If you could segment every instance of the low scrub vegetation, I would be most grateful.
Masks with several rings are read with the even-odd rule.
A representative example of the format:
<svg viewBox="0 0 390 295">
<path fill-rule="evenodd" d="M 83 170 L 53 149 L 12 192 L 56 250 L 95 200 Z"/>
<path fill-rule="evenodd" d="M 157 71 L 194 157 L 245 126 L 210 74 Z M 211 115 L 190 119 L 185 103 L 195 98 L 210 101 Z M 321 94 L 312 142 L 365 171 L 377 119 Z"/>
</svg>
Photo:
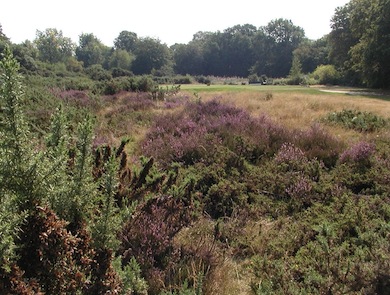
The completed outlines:
<svg viewBox="0 0 390 295">
<path fill-rule="evenodd" d="M 148 87 L 154 82 L 147 77 L 120 76 L 112 79 L 114 91 L 96 91 L 95 85 L 71 88 L 29 82 L 31 87 L 23 94 L 17 64 L 8 51 L 1 61 L 0 118 L 0 291 L 9 294 L 230 294 L 389 294 L 390 250 L 389 246 L 390 198 L 390 140 L 386 131 L 389 119 L 373 113 L 352 111 L 332 112 L 331 102 L 307 103 L 308 99 L 280 93 L 269 95 L 269 99 L 251 91 L 258 108 L 237 99 L 233 105 L 231 93 L 192 96 L 178 87 Z M 266 108 L 282 102 L 287 106 L 303 104 L 309 113 L 321 109 L 322 113 L 305 125 L 289 125 L 276 112 L 267 114 Z M 353 138 L 339 137 L 333 123 L 352 128 Z M 141 88 L 133 92 L 131 81 Z M 370 136 L 370 131 L 378 131 L 377 136 Z M 364 123 L 348 125 L 351 120 Z M 326 108 L 327 117 L 322 116 Z"/>
<path fill-rule="evenodd" d="M 389 121 L 382 117 L 369 112 L 353 110 L 348 109 L 343 111 L 330 113 L 325 119 L 325 121 L 331 123 L 340 125 L 343 127 L 363 132 L 371 132 L 376 131 L 389 125 Z"/>
</svg>

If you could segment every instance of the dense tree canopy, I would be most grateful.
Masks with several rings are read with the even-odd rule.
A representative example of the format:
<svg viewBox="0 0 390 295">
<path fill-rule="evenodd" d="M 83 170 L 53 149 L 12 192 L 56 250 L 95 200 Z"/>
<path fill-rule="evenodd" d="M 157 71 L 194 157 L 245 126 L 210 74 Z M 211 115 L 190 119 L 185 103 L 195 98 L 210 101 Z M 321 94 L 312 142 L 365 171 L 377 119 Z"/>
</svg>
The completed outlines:
<svg viewBox="0 0 390 295">
<path fill-rule="evenodd" d="M 326 37 L 313 41 L 311 40 L 307 40 L 301 43 L 298 48 L 294 50 L 293 54 L 300 62 L 302 66 L 302 71 L 305 73 L 310 73 L 314 71 L 318 67 L 316 66 L 327 64 L 329 63 L 329 48 L 328 43 Z"/>
<path fill-rule="evenodd" d="M 350 2 L 352 7 L 351 16 L 352 32 L 359 41 L 351 49 L 351 56 L 354 69 L 360 73 L 363 83 L 371 87 L 386 87 L 390 86 L 390 20 L 390 0 L 354 0 Z"/>
<path fill-rule="evenodd" d="M 287 75 L 291 66 L 293 52 L 305 38 L 303 29 L 293 25 L 292 22 L 284 19 L 279 19 L 269 23 L 266 27 L 257 28 L 251 24 L 239 25 L 228 28 L 222 32 L 199 32 L 195 34 L 192 41 L 188 45 L 173 46 L 174 53 L 175 69 L 182 74 L 196 74 L 201 73 L 206 75 L 227 76 L 236 76 L 245 77 L 254 72 L 260 75 L 264 74 L 275 77 L 282 77 Z"/>
<path fill-rule="evenodd" d="M 349 83 L 363 84 L 370 87 L 375 87 L 388 88 L 390 84 L 390 20 L 388 16 L 390 15 L 390 1 L 386 0 L 352 0 L 344 6 L 336 9 L 336 13 L 332 19 L 332 31 L 329 36 L 329 41 L 331 50 L 330 54 L 331 62 L 344 71 L 344 76 L 349 79 Z"/>
</svg>

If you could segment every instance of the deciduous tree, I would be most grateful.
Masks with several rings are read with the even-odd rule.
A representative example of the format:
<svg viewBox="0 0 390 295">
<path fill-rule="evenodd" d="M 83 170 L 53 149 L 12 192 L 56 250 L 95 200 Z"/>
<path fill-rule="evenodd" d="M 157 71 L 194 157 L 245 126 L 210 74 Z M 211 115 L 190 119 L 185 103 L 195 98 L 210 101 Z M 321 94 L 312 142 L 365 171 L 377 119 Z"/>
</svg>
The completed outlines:
<svg viewBox="0 0 390 295">
<path fill-rule="evenodd" d="M 76 49 L 76 56 L 78 60 L 84 62 L 84 67 L 88 67 L 95 64 L 103 64 L 105 60 L 106 55 L 107 55 L 110 49 L 106 46 L 95 36 L 91 33 L 88 34 L 84 33 L 79 36 L 79 44 Z"/>
<path fill-rule="evenodd" d="M 34 42 L 39 52 L 39 59 L 46 62 L 54 63 L 59 62 L 63 62 L 74 54 L 75 45 L 70 38 L 64 37 L 62 31 L 54 28 L 49 28 L 44 31 L 37 30 L 36 35 Z"/>
<path fill-rule="evenodd" d="M 114 45 L 116 49 L 121 49 L 125 50 L 129 52 L 133 52 L 135 50 L 136 44 L 138 40 L 138 37 L 136 33 L 127 31 L 121 31 L 119 35 L 114 41 Z"/>
<path fill-rule="evenodd" d="M 146 37 L 148 38 L 139 39 L 136 45 L 135 54 L 136 57 L 132 65 L 132 69 L 135 74 L 150 74 L 154 68 L 154 70 L 159 70 L 168 65 L 171 61 L 171 53 L 169 49 L 166 44 L 163 44 L 157 39 Z"/>
</svg>

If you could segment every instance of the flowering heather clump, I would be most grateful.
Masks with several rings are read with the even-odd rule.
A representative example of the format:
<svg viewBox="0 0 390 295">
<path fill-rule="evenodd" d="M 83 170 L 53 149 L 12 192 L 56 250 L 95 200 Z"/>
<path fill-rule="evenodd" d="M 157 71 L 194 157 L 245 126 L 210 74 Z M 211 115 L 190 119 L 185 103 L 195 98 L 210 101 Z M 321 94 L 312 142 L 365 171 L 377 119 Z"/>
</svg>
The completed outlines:
<svg viewBox="0 0 390 295">
<path fill-rule="evenodd" d="M 317 158 L 318 160 L 323 162 L 327 167 L 331 167 L 335 165 L 337 161 L 340 152 L 342 148 L 342 145 L 340 141 L 325 130 L 318 124 L 314 124 L 312 127 L 307 130 L 301 132 L 297 134 L 295 142 L 297 146 L 301 148 L 309 159 Z"/>
<path fill-rule="evenodd" d="M 290 186 L 286 188 L 286 192 L 295 202 L 300 203 L 308 204 L 310 200 L 306 200 L 310 195 L 312 191 L 313 186 L 312 188 L 311 180 L 306 176 L 302 174 L 299 174 L 299 175 L 294 182 Z"/>
<path fill-rule="evenodd" d="M 205 158 L 205 155 L 212 155 L 215 145 L 219 143 L 217 138 L 207 133 L 206 127 L 200 125 L 187 117 L 183 113 L 178 115 L 170 115 L 161 117 L 156 121 L 155 125 L 148 134 L 146 140 L 143 145 L 143 151 L 146 155 L 151 156 L 158 160 L 160 164 L 169 166 L 171 162 L 181 162 L 185 164 L 190 165 Z"/>
<path fill-rule="evenodd" d="M 202 126 L 207 126 L 208 130 L 218 135 L 222 140 L 224 144 L 239 155 L 250 161 L 256 162 L 264 156 L 272 155 L 280 148 L 281 144 L 289 140 L 290 134 L 286 129 L 272 121 L 270 118 L 264 115 L 257 118 L 251 117 L 249 113 L 242 109 L 224 104 L 214 100 L 197 106 L 197 112 L 191 113 Z"/>
<path fill-rule="evenodd" d="M 188 103 L 189 101 L 189 96 L 185 95 L 186 96 L 179 96 L 175 95 L 167 98 L 164 100 L 164 104 L 165 108 L 169 109 L 173 109 L 179 106 L 181 106 Z"/>
<path fill-rule="evenodd" d="M 138 111 L 141 110 L 147 110 L 152 109 L 155 107 L 155 103 L 150 98 L 148 94 L 146 93 L 136 93 L 135 95 L 133 94 L 129 94 L 124 97 L 122 101 L 122 104 L 128 107 L 128 110 Z"/>
<path fill-rule="evenodd" d="M 370 159 L 374 154 L 375 152 L 375 145 L 364 141 L 361 141 L 345 151 L 341 154 L 340 159 L 339 159 L 341 163 L 352 163 L 365 165 L 369 163 Z"/>
<path fill-rule="evenodd" d="M 147 136 L 142 148 L 144 153 L 155 158 L 163 164 L 168 164 L 174 161 L 190 164 L 203 161 L 209 161 L 213 159 L 217 146 L 223 145 L 239 156 L 251 162 L 256 162 L 265 155 L 273 154 L 280 146 L 284 142 L 288 140 L 289 135 L 287 131 L 264 116 L 259 118 L 253 118 L 244 110 L 213 100 L 205 103 L 196 103 L 188 104 L 182 112 L 175 114 L 171 114 L 158 118 Z"/>
<path fill-rule="evenodd" d="M 96 102 L 90 99 L 89 95 L 86 91 L 76 90 L 72 90 L 74 89 L 68 90 L 52 89 L 52 94 L 61 100 L 70 105 L 84 108 L 88 107 L 95 106 Z"/>
<path fill-rule="evenodd" d="M 275 162 L 280 165 L 283 164 L 287 165 L 287 169 L 290 170 L 299 170 L 299 168 L 303 165 L 308 163 L 308 159 L 307 158 L 302 150 L 291 143 L 284 143 L 278 152 L 275 157 Z"/>
<path fill-rule="evenodd" d="M 120 112 L 135 111 L 143 111 L 153 109 L 155 105 L 154 101 L 150 99 L 150 96 L 146 93 L 131 93 L 121 92 L 114 95 L 108 95 L 103 97 L 103 104 L 110 106 L 116 105 L 115 110 Z"/>
</svg>

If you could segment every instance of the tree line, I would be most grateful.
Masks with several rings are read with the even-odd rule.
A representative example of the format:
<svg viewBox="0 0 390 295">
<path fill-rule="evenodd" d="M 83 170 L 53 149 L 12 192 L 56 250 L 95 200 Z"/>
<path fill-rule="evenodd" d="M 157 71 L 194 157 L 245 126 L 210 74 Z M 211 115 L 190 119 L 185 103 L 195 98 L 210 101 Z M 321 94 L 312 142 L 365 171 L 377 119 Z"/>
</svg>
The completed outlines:
<svg viewBox="0 0 390 295">
<path fill-rule="evenodd" d="M 187 75 L 208 75 L 230 77 L 288 77 L 300 84 L 305 76 L 327 65 L 328 76 L 332 72 L 332 78 L 322 82 L 364 86 L 376 88 L 388 88 L 390 84 L 390 50 L 390 21 L 388 17 L 390 10 L 390 0 L 352 0 L 345 5 L 337 8 L 330 22 L 331 32 L 317 40 L 309 40 L 301 27 L 295 25 L 289 20 L 280 18 L 270 21 L 266 26 L 256 27 L 250 24 L 238 25 L 216 32 L 201 31 L 194 34 L 192 40 L 186 44 L 175 44 L 169 47 L 156 38 L 140 37 L 134 32 L 123 30 L 115 39 L 112 47 L 104 45 L 93 33 L 83 33 L 76 44 L 59 30 L 52 28 L 37 32 L 35 40 L 13 45 L 14 54 L 24 68 L 32 72 L 39 66 L 39 62 L 64 64 L 67 70 L 82 72 L 90 68 L 114 71 L 123 75 L 138 75 L 171 76 L 176 74 Z M 0 49 L 9 41 L 5 34 L 0 30 Z"/>
</svg>

